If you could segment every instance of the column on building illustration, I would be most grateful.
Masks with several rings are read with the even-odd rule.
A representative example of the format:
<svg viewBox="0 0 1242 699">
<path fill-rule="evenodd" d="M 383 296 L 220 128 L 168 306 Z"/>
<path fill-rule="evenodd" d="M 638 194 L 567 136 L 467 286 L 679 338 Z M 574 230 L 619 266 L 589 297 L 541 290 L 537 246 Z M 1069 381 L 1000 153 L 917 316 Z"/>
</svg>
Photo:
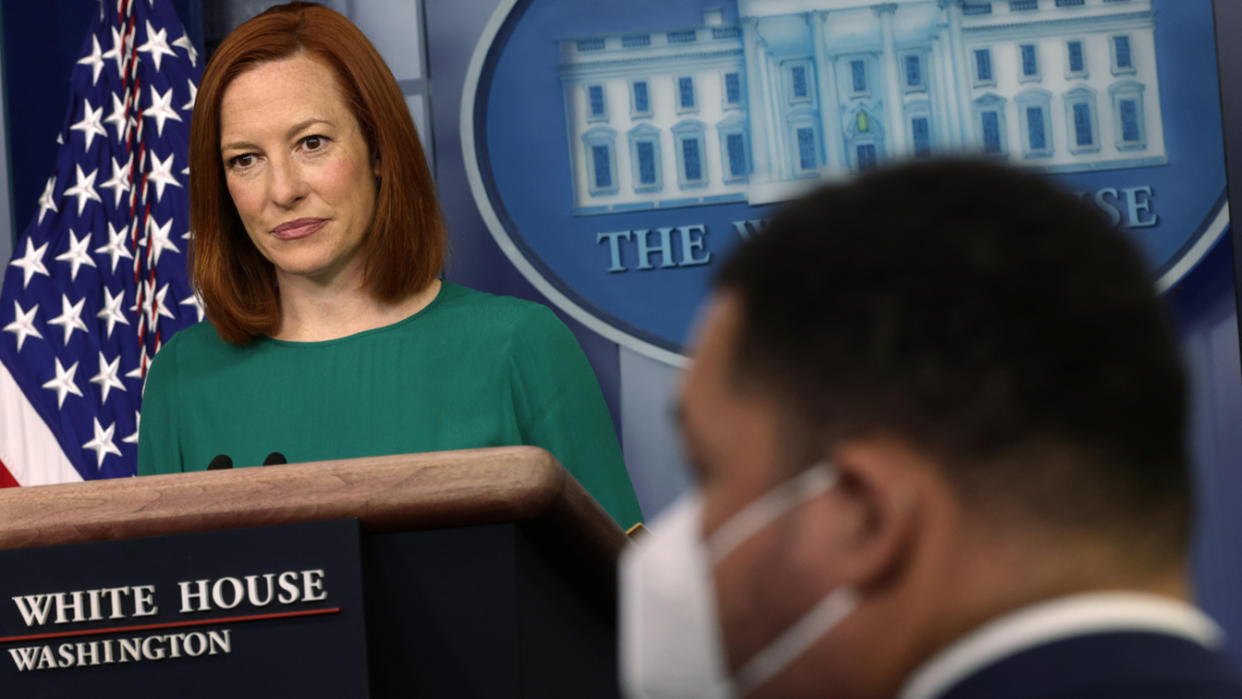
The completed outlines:
<svg viewBox="0 0 1242 699">
<path fill-rule="evenodd" d="M 971 68 L 968 64 L 968 58 L 963 35 L 963 21 L 962 0 L 939 0 L 941 7 L 947 18 L 949 43 L 948 52 L 952 62 L 952 71 L 954 91 L 958 99 L 959 129 L 962 149 L 970 149 L 978 143 L 975 137 L 977 130 L 973 128 L 975 122 L 971 97 L 972 89 Z"/>
<path fill-rule="evenodd" d="M 845 162 L 842 151 L 842 127 L 840 121 L 840 106 L 836 75 L 835 59 L 827 52 L 826 34 L 829 12 L 821 10 L 811 14 L 810 29 L 816 69 L 819 82 L 819 104 L 826 161 L 825 166 L 830 173 L 845 169 Z"/>
<path fill-rule="evenodd" d="M 753 181 L 767 182 L 773 179 L 774 172 L 768 124 L 770 123 L 766 113 L 764 95 L 764 85 L 760 72 L 760 57 L 761 53 L 757 28 L 758 20 L 752 16 L 741 20 L 745 63 L 747 112 L 749 118 L 751 151 L 753 160 Z"/>
<path fill-rule="evenodd" d="M 941 86 L 938 102 L 943 121 L 940 129 L 947 147 L 955 150 L 963 148 L 966 142 L 963 122 L 962 103 L 958 96 L 965 87 L 960 83 L 953 41 L 950 35 L 950 24 L 947 14 L 946 2 L 940 1 L 940 15 L 937 21 L 937 39 L 933 47 L 934 60 L 937 68 L 936 74 Z"/>
<path fill-rule="evenodd" d="M 904 112 L 901 94 L 898 60 L 895 38 L 894 17 L 897 7 L 896 3 L 885 3 L 874 7 L 880 21 L 882 47 L 880 60 L 885 87 L 884 104 L 885 122 L 889 127 L 889 147 L 894 155 L 907 153 L 904 124 Z"/>
</svg>

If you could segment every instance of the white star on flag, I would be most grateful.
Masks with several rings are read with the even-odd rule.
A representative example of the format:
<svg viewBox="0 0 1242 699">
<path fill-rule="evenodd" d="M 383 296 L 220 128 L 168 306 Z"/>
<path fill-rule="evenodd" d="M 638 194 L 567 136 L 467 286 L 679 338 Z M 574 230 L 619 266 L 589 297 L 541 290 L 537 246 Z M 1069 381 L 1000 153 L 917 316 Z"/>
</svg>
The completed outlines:
<svg viewBox="0 0 1242 699">
<path fill-rule="evenodd" d="M 102 54 L 101 58 L 112 58 L 115 62 L 118 74 L 124 74 L 124 65 L 128 52 L 124 44 L 123 33 L 116 27 L 111 27 L 112 47 L 106 52 Z"/>
<path fill-rule="evenodd" d="M 174 41 L 172 45 L 178 47 L 183 48 L 187 51 L 187 55 L 192 65 L 196 65 L 197 51 L 187 35 L 183 33 L 181 37 Z"/>
<path fill-rule="evenodd" d="M 86 149 L 89 150 L 96 135 L 107 137 L 107 133 L 101 122 L 103 107 L 93 108 L 89 100 L 84 100 L 84 115 L 82 120 L 71 125 L 71 130 L 78 130 L 83 132 L 86 142 Z"/>
<path fill-rule="evenodd" d="M 112 104 L 112 110 L 110 114 L 104 121 L 105 123 L 112 124 L 115 130 L 117 141 L 123 137 L 125 128 L 128 118 L 125 102 L 114 93 L 110 93 Z"/>
<path fill-rule="evenodd" d="M 188 102 L 180 109 L 187 111 L 192 110 L 196 101 L 197 91 L 197 86 L 191 81 L 187 81 L 190 96 Z"/>
<path fill-rule="evenodd" d="M 122 452 L 114 445 L 113 436 L 115 428 L 115 423 L 109 425 L 106 430 L 102 428 L 98 418 L 94 418 L 94 438 L 83 445 L 83 449 L 96 451 L 97 467 L 101 469 L 105 455 L 109 454 L 120 456 Z"/>
<path fill-rule="evenodd" d="M 111 262 L 111 272 L 115 272 L 118 260 L 122 258 L 132 259 L 132 255 L 129 250 L 128 243 L 128 226 L 123 226 L 119 231 L 115 229 L 110 221 L 107 223 L 109 242 L 94 251 L 98 254 L 105 253 L 109 255 Z"/>
<path fill-rule="evenodd" d="M 125 293 L 123 289 L 114 296 L 111 290 L 105 287 L 104 292 L 106 297 L 100 311 L 95 315 L 107 323 L 106 338 L 110 340 L 114 328 L 117 323 L 129 325 L 129 321 L 127 320 L 121 307 L 123 303 Z"/>
<path fill-rule="evenodd" d="M 30 336 L 38 338 L 43 337 L 34 325 L 34 320 L 38 307 L 37 303 L 28 311 L 23 311 L 19 303 L 14 300 L 14 310 L 15 320 L 4 327 L 3 331 L 15 333 L 18 351 L 20 352 L 25 340 Z"/>
<path fill-rule="evenodd" d="M 126 390 L 123 383 L 118 377 L 120 358 L 119 354 L 112 362 L 108 363 L 102 350 L 99 354 L 99 373 L 89 381 L 100 386 L 101 393 L 101 404 L 106 402 L 111 389 L 116 388 L 122 391 Z"/>
<path fill-rule="evenodd" d="M 163 225 L 159 225 L 153 215 L 148 221 L 149 241 L 145 236 L 142 243 L 149 246 L 154 263 L 158 264 L 161 255 L 164 251 L 181 252 L 172 241 L 170 235 L 173 219 L 168 219 Z"/>
<path fill-rule="evenodd" d="M 102 203 L 101 199 L 95 190 L 94 185 L 98 170 L 93 170 L 89 175 L 85 175 L 80 165 L 76 166 L 76 182 L 73 186 L 64 190 L 63 196 L 75 196 L 78 200 L 78 213 L 80 216 L 87 200 L 92 200 Z"/>
<path fill-rule="evenodd" d="M 173 167 L 174 153 L 169 153 L 167 158 L 162 162 L 157 154 L 151 150 L 151 164 L 148 174 L 148 183 L 156 186 L 156 200 L 159 201 L 163 195 L 165 186 L 169 185 L 181 188 L 182 186 L 171 172 Z"/>
<path fill-rule="evenodd" d="M 157 135 L 161 136 L 166 120 L 182 121 L 181 117 L 177 114 L 171 103 L 173 96 L 173 91 L 171 87 L 161 96 L 153 86 L 150 90 L 151 106 L 142 112 L 145 117 L 154 117 L 157 125 Z"/>
<path fill-rule="evenodd" d="M 10 263 L 11 266 L 20 268 L 24 270 L 23 289 L 28 285 L 32 277 L 36 274 L 48 275 L 48 271 L 43 263 L 42 259 L 49 244 L 45 243 L 36 249 L 29 237 L 26 241 L 26 252 L 22 257 L 13 259 Z"/>
<path fill-rule="evenodd" d="M 204 310 L 201 299 L 196 292 L 180 302 L 180 305 L 185 305 L 192 306 L 197 312 L 198 321 L 201 322 L 204 318 Z"/>
<path fill-rule="evenodd" d="M 64 331 L 63 344 L 67 345 L 74 331 L 79 330 L 88 334 L 88 329 L 80 317 L 85 303 L 85 297 L 78 300 L 76 304 L 70 304 L 67 295 L 62 295 L 62 314 L 49 321 L 49 325 L 61 325 Z"/>
<path fill-rule="evenodd" d="M 44 216 L 48 210 L 58 213 L 58 209 L 55 202 L 54 191 L 56 180 L 56 176 L 51 176 L 45 185 L 45 189 L 39 199 L 39 210 L 37 219 L 37 223 L 41 224 Z"/>
<path fill-rule="evenodd" d="M 43 384 L 43 388 L 56 391 L 57 395 L 57 408 L 62 408 L 66 397 L 70 394 L 78 396 L 84 395 L 77 386 L 74 379 L 78 365 L 77 361 L 73 363 L 68 370 L 64 369 L 58 357 L 55 360 L 55 378 L 50 380 Z"/>
<path fill-rule="evenodd" d="M 98 38 L 92 35 L 93 50 L 91 54 L 80 59 L 77 63 L 91 66 L 92 71 L 92 86 L 98 81 L 99 75 L 103 68 L 104 60 L 99 43 Z"/>
<path fill-rule="evenodd" d="M 175 52 L 171 48 L 167 42 L 166 38 L 167 32 L 163 29 L 156 30 L 148 20 L 146 26 L 146 31 L 147 41 L 136 49 L 139 52 L 149 53 L 154 62 L 156 70 L 160 70 L 161 60 L 163 55 L 175 56 Z"/>
<path fill-rule="evenodd" d="M 114 194 L 114 207 L 119 207 L 122 196 L 124 192 L 128 192 L 130 188 L 129 173 L 132 162 L 133 155 L 131 153 L 127 162 L 123 164 L 119 162 L 116 158 L 111 158 L 112 172 L 112 177 L 108 180 L 100 184 L 100 188 L 108 188 L 113 190 Z"/>
<path fill-rule="evenodd" d="M 70 229 L 70 242 L 67 251 L 57 256 L 55 260 L 69 263 L 71 267 L 70 281 L 74 281 L 81 266 L 86 265 L 96 267 L 95 263 L 89 254 L 88 248 L 90 243 L 90 235 L 88 231 L 80 241 Z"/>
<path fill-rule="evenodd" d="M 141 417 L 139 412 L 135 412 L 135 429 L 132 434 L 122 439 L 123 443 L 133 444 L 137 445 L 139 437 L 140 421 Z"/>
</svg>

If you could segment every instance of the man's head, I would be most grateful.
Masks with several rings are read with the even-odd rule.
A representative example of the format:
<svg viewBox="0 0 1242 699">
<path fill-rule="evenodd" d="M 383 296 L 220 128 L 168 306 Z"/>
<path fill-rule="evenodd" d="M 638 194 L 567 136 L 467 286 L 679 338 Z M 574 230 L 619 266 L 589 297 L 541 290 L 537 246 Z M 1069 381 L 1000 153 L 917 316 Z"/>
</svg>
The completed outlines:
<svg viewBox="0 0 1242 699">
<path fill-rule="evenodd" d="M 848 185 L 824 188 L 788 207 L 726 264 L 702 327 L 697 358 L 683 391 L 683 419 L 689 451 L 701 474 L 706 535 L 763 493 L 821 460 L 836 467 L 839 486 L 787 513 L 715 567 L 717 596 L 730 664 L 736 667 L 770 642 L 830 589 L 846 585 L 860 592 L 859 610 L 780 678 L 783 694 L 828 676 L 848 695 L 891 692 L 915 662 L 991 615 L 1055 594 L 1108 586 L 1179 591 L 1191 509 L 1183 432 L 1184 386 L 1176 351 L 1140 256 L 1098 210 L 1031 175 L 980 162 L 939 161 L 870 174 Z"/>
</svg>

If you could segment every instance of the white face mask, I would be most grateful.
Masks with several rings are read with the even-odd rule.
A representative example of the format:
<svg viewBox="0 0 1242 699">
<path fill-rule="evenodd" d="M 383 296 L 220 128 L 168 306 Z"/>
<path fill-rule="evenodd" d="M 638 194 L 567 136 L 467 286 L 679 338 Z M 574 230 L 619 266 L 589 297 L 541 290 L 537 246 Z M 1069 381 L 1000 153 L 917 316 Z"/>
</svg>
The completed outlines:
<svg viewBox="0 0 1242 699">
<path fill-rule="evenodd" d="M 854 590 L 842 587 L 831 591 L 795 623 L 730 676 L 725 659 L 722 634 L 717 616 L 713 571 L 715 565 L 753 535 L 800 504 L 829 490 L 836 483 L 836 474 L 827 464 L 818 464 L 753 501 L 716 530 L 707 541 L 701 540 L 702 502 L 697 492 L 687 493 L 653 524 L 651 534 L 627 548 L 620 561 L 620 666 L 622 686 L 628 697 L 648 699 L 745 696 L 778 674 L 849 615 L 858 604 Z"/>
</svg>

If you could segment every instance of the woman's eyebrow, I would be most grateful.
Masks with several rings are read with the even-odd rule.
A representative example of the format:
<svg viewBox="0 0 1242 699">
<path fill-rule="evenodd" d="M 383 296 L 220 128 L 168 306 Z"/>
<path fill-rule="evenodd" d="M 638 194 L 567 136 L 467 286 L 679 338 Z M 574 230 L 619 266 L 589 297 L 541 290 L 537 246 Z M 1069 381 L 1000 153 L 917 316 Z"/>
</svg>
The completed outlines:
<svg viewBox="0 0 1242 699">
<path fill-rule="evenodd" d="M 297 133 L 314 124 L 321 123 L 330 126 L 334 126 L 334 123 L 330 120 L 318 117 L 313 117 L 297 123 L 287 130 L 287 137 L 291 138 Z M 222 144 L 221 151 L 255 149 L 259 147 L 256 144 L 245 141 L 234 141 L 226 144 Z"/>
</svg>

